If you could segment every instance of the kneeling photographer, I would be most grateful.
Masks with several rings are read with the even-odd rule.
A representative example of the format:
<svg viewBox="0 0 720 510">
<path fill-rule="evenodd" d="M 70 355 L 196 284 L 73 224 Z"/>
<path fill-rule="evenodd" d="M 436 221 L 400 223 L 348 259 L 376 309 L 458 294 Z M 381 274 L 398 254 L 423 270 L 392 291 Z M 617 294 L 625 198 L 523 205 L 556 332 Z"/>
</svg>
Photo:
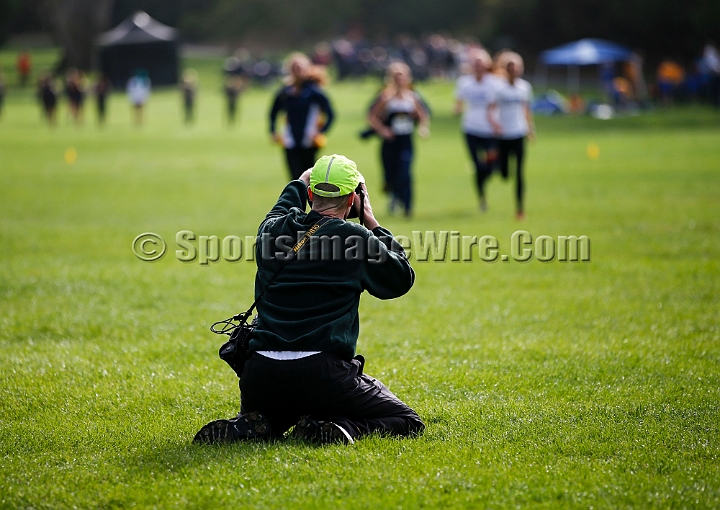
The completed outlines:
<svg viewBox="0 0 720 510">
<path fill-rule="evenodd" d="M 195 442 L 216 442 L 281 437 L 292 428 L 291 437 L 319 443 L 352 443 L 359 437 L 373 433 L 397 436 L 405 436 L 422 433 L 424 425 L 418 415 L 377 380 L 363 373 L 364 359 L 355 353 L 359 330 L 359 301 L 363 290 L 380 299 L 391 299 L 407 294 L 414 282 L 414 273 L 402 248 L 374 217 L 363 178 L 354 162 L 340 155 L 321 157 L 313 167 L 286 186 L 277 202 L 259 227 L 256 257 L 258 267 L 255 285 L 257 323 L 247 337 L 247 362 L 243 357 L 234 368 L 240 376 L 241 412 L 235 419 L 211 421 L 195 435 Z M 366 247 L 364 254 L 348 256 L 348 251 L 333 252 L 331 257 L 323 248 L 322 238 L 340 239 L 343 247 L 354 244 Z M 299 240 L 291 250 L 278 250 L 276 240 L 282 237 Z M 362 224 L 347 221 L 352 211 L 359 216 Z M 252 308 L 236 318 L 249 319 Z M 362 239 L 363 243 L 348 243 L 349 238 Z M 311 212 L 305 212 L 308 199 L 312 203 Z"/>
</svg>

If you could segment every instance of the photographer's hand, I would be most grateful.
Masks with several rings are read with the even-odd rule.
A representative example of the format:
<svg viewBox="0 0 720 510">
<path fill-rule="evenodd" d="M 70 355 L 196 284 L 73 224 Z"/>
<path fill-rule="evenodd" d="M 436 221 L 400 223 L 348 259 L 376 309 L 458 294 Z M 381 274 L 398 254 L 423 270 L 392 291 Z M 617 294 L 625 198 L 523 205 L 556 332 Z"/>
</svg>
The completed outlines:
<svg viewBox="0 0 720 510">
<path fill-rule="evenodd" d="M 367 229 L 372 230 L 381 225 L 379 223 L 374 217 L 370 201 L 369 194 L 365 185 L 365 183 L 360 183 L 365 195 L 364 204 L 364 213 L 363 224 Z M 359 216 L 361 202 L 360 197 L 356 196 L 355 200 L 353 203 L 353 208 L 357 211 Z"/>
<path fill-rule="evenodd" d="M 311 173 L 312 173 L 312 168 L 310 168 L 303 172 L 299 178 L 302 182 L 304 182 L 306 186 L 309 186 Z"/>
</svg>

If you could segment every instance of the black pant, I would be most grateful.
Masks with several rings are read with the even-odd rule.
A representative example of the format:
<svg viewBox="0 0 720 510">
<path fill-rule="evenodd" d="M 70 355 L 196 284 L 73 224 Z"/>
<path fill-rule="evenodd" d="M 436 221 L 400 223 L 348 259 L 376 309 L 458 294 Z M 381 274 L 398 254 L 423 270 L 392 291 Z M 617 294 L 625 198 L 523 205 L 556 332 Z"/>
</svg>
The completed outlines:
<svg viewBox="0 0 720 510">
<path fill-rule="evenodd" d="M 235 122 L 235 118 L 237 109 L 237 102 L 235 97 L 228 98 L 227 108 L 228 122 L 232 124 Z"/>
<path fill-rule="evenodd" d="M 503 178 L 507 178 L 509 174 L 509 158 L 512 153 L 516 157 L 516 195 L 517 211 L 522 213 L 523 209 L 524 187 L 523 164 L 525 137 L 514 139 L 502 139 L 498 141 L 499 155 L 499 168 Z"/>
<path fill-rule="evenodd" d="M 386 183 L 390 189 L 393 197 L 403 205 L 406 213 L 410 213 L 412 208 L 412 190 L 411 167 L 413 156 L 413 144 L 411 135 L 397 135 L 391 140 L 384 140 L 381 149 L 381 155 Z"/>
<path fill-rule="evenodd" d="M 274 436 L 280 436 L 296 423 L 302 415 L 307 415 L 316 420 L 332 421 L 343 427 L 355 438 L 372 433 L 406 436 L 423 432 L 424 424 L 416 413 L 394 395 L 379 381 L 362 373 L 362 364 L 357 360 L 347 362 L 333 354 L 322 353 L 295 360 L 276 360 L 257 354 L 252 354 L 246 364 L 240 381 L 242 413 L 260 411 L 268 418 Z"/>
<path fill-rule="evenodd" d="M 98 119 L 100 123 L 104 123 L 106 115 L 106 96 L 99 93 L 96 97 L 97 110 L 98 114 Z"/>
<path fill-rule="evenodd" d="M 710 99 L 712 104 L 716 107 L 720 107 L 720 74 L 712 73 L 710 77 L 709 90 Z"/>
<path fill-rule="evenodd" d="M 286 148 L 285 151 L 286 159 L 292 180 L 298 179 L 304 171 L 314 166 L 316 158 L 317 148 Z"/>
<path fill-rule="evenodd" d="M 479 196 L 484 198 L 484 187 L 486 180 L 490 177 L 492 170 L 492 164 L 488 158 L 488 153 L 492 150 L 497 148 L 497 141 L 492 138 L 481 137 L 465 133 L 466 140 L 469 151 L 475 167 L 476 184 Z M 482 155 L 478 152 L 483 151 Z"/>
<path fill-rule="evenodd" d="M 190 124 L 193 120 L 194 116 L 194 98 L 186 98 L 184 102 L 185 122 Z"/>
</svg>

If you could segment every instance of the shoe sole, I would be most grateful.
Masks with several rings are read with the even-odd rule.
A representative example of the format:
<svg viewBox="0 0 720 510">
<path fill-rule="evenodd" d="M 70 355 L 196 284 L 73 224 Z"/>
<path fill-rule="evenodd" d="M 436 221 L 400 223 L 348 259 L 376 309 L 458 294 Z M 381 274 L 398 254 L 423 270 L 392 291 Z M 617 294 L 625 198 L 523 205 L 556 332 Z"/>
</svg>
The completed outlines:
<svg viewBox="0 0 720 510">
<path fill-rule="evenodd" d="M 315 441 L 319 435 L 321 426 L 318 422 L 311 420 L 307 417 L 302 417 L 295 426 L 290 436 L 291 438 L 304 441 Z"/>
<path fill-rule="evenodd" d="M 209 444 L 223 442 L 232 442 L 244 440 L 261 439 L 269 435 L 270 429 L 266 419 L 259 413 L 249 413 L 232 420 L 217 420 L 209 423 L 200 429 L 193 439 L 194 442 Z"/>
<path fill-rule="evenodd" d="M 350 445 L 355 444 L 352 436 L 341 426 L 333 422 L 319 422 L 303 417 L 294 428 L 291 437 L 294 439 L 320 444 L 330 444 L 341 443 Z"/>
<path fill-rule="evenodd" d="M 202 427 L 194 437 L 193 442 L 198 443 L 204 443 L 209 444 L 221 442 L 231 442 L 234 435 L 229 432 L 232 428 L 232 426 L 228 420 L 216 420 Z"/>
<path fill-rule="evenodd" d="M 353 445 L 354 441 L 349 432 L 339 425 L 333 422 L 325 422 L 321 428 L 319 440 L 321 444 L 327 444 L 342 443 L 348 445 Z"/>
</svg>

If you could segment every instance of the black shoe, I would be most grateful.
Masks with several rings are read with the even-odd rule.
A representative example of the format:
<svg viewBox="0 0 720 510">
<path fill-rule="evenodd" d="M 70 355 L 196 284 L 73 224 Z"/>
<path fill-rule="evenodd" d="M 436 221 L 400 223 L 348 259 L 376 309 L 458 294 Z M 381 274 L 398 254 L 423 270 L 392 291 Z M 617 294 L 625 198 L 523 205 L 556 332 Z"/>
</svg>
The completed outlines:
<svg viewBox="0 0 720 510">
<path fill-rule="evenodd" d="M 330 421 L 319 421 L 313 420 L 304 415 L 295 426 L 291 435 L 292 438 L 320 444 L 328 444 L 339 443 L 353 445 L 354 441 L 349 432 L 339 425 Z"/>
<path fill-rule="evenodd" d="M 209 423 L 200 429 L 200 430 L 195 436 L 193 441 L 197 443 L 204 443 L 231 442 L 269 437 L 270 433 L 270 425 L 267 419 L 259 412 L 250 412 L 252 413 L 242 414 L 233 419 L 227 420 L 217 420 Z"/>
</svg>

